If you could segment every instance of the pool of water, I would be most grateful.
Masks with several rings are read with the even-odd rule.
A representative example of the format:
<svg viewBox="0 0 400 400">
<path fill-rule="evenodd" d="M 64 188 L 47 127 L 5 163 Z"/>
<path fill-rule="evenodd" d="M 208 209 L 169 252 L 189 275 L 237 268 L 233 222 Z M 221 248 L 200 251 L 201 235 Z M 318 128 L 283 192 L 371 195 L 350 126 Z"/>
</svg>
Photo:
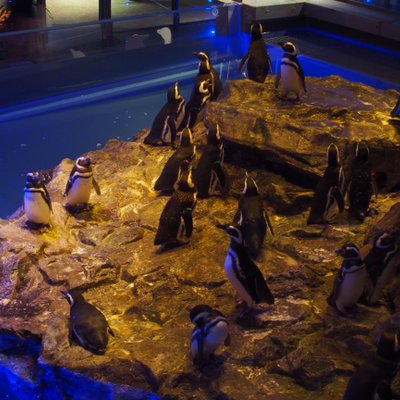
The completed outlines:
<svg viewBox="0 0 400 400">
<path fill-rule="evenodd" d="M 156 114 L 165 102 L 167 88 L 176 81 L 180 81 L 180 90 L 185 99 L 189 98 L 196 69 L 196 64 L 191 64 L 175 73 L 161 73 L 147 82 L 124 82 L 116 83 L 109 87 L 92 88 L 86 100 L 82 102 L 82 93 L 71 94 L 66 98 L 56 99 L 52 102 L 46 102 L 37 106 L 31 102 L 24 107 L 13 108 L 0 115 L 0 179 L 2 183 L 0 191 L 0 218 L 6 218 L 22 204 L 25 176 L 27 172 L 51 168 L 67 157 L 74 159 L 83 153 L 101 147 L 111 138 L 127 140 L 142 128 L 149 128 Z M 314 52 L 312 57 L 305 55 L 300 57 L 306 76 L 324 76 L 336 74 L 353 81 L 362 82 L 380 89 L 396 88 L 400 91 L 400 82 L 386 81 L 377 74 L 366 74 L 361 67 L 366 64 L 359 60 L 360 68 L 351 68 L 341 66 L 339 62 L 326 62 L 317 58 L 318 54 Z M 237 70 L 239 60 L 237 57 L 215 64 L 224 82 L 228 79 L 240 79 Z M 271 42 L 268 46 L 275 69 L 283 52 Z M 322 40 L 330 40 L 330 46 L 336 46 L 336 52 L 340 50 L 339 44 L 333 44 L 332 39 L 340 42 L 340 38 L 315 38 L 315 31 L 312 39 L 320 44 Z M 306 40 L 298 33 L 299 40 Z M 352 47 L 359 48 L 357 44 L 353 42 Z M 347 52 L 350 44 L 346 43 Z M 395 59 L 397 55 L 391 54 Z"/>
</svg>

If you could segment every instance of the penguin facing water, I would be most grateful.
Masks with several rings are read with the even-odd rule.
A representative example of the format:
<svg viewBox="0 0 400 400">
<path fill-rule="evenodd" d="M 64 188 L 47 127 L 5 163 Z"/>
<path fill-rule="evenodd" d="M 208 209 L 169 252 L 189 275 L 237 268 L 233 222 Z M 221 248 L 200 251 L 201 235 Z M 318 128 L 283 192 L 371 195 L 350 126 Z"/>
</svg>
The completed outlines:
<svg viewBox="0 0 400 400">
<path fill-rule="evenodd" d="M 210 80 L 210 101 L 215 101 L 223 90 L 223 85 L 221 81 L 219 76 L 213 67 L 210 60 L 208 55 L 204 52 L 194 52 L 193 54 L 200 60 L 199 65 L 199 71 L 197 77 L 201 77 L 203 81 L 204 80 Z"/>
<path fill-rule="evenodd" d="M 91 158 L 82 156 L 76 160 L 67 182 L 64 195 L 66 198 L 66 208 L 69 209 L 74 210 L 87 207 L 88 202 L 91 194 L 92 186 L 95 190 L 97 195 L 101 194 L 100 188 L 93 175 L 92 164 Z"/>
<path fill-rule="evenodd" d="M 352 243 L 347 243 L 336 252 L 343 257 L 343 261 L 341 267 L 336 276 L 331 293 L 327 300 L 329 304 L 337 309 L 342 315 L 347 315 L 347 309 L 353 307 L 357 302 L 363 293 L 365 288 L 367 277 L 367 273 L 365 265 L 362 260 L 360 252 L 357 246 Z"/>
<path fill-rule="evenodd" d="M 62 292 L 70 304 L 70 326 L 71 338 L 75 339 L 80 346 L 96 354 L 103 354 L 105 353 L 109 338 L 109 332 L 113 337 L 114 334 L 103 314 L 94 306 L 86 301 L 78 289 L 72 289 L 67 292 Z"/>
<path fill-rule="evenodd" d="M 171 87 L 170 87 L 167 93 L 167 102 L 161 109 L 154 119 L 151 129 L 148 135 L 145 138 L 143 143 L 156 146 L 171 144 L 173 147 L 174 145 L 176 137 L 177 128 L 182 121 L 185 111 L 185 102 L 182 96 L 180 95 L 178 87 L 178 81 Z"/>
<path fill-rule="evenodd" d="M 344 200 L 343 196 L 344 190 L 344 174 L 339 159 L 339 151 L 336 145 L 330 144 L 327 150 L 327 168 L 326 168 L 323 176 L 318 183 L 315 190 L 309 215 L 307 220 L 307 224 L 325 224 L 330 223 L 336 213 L 337 209 L 342 213 L 344 209 Z"/>
<path fill-rule="evenodd" d="M 249 254 L 252 258 L 257 258 L 260 254 L 266 233 L 267 224 L 273 236 L 273 228 L 267 213 L 264 208 L 263 200 L 259 192 L 258 187 L 254 179 L 246 173 L 244 188 L 239 200 L 238 210 L 233 221 L 240 225 L 242 231 L 244 243 L 248 250 Z"/>
<path fill-rule="evenodd" d="M 224 155 L 224 149 L 219 129 L 219 125 L 214 123 L 209 123 L 207 134 L 207 144 L 201 156 L 197 166 L 193 174 L 194 181 L 199 197 L 204 198 L 214 195 L 219 190 L 224 196 L 228 189 L 228 182 L 227 175 L 223 167 Z"/>
<path fill-rule="evenodd" d="M 282 43 L 279 43 L 282 48 L 285 52 L 283 55 L 275 82 L 275 88 L 278 88 L 280 83 L 282 87 L 282 97 L 293 100 L 299 100 L 302 95 L 306 92 L 305 78 L 303 70 L 297 58 L 298 50 L 294 43 L 290 42 L 286 42 Z"/>
<path fill-rule="evenodd" d="M 50 219 L 50 215 L 52 211 L 52 206 L 49 194 L 39 172 L 33 172 L 26 175 L 26 182 L 24 190 L 24 209 L 27 219 L 28 226 L 32 228 L 38 228 L 49 224 Z"/>
<path fill-rule="evenodd" d="M 168 159 L 154 185 L 154 190 L 166 193 L 173 193 L 175 183 L 179 180 L 182 172 L 181 168 L 183 163 L 190 163 L 194 159 L 195 155 L 196 147 L 193 142 L 193 137 L 190 128 L 185 128 L 182 132 L 180 138 L 180 144 L 171 157 Z"/>
<path fill-rule="evenodd" d="M 274 297 L 268 287 L 264 277 L 256 264 L 252 260 L 248 254 L 243 242 L 243 235 L 241 226 L 230 225 L 224 228 L 225 232 L 229 234 L 231 240 L 227 255 L 225 259 L 224 267 L 226 275 L 240 297 L 240 301 L 244 302 L 245 309 L 243 310 L 242 315 L 250 310 L 256 304 L 265 302 L 269 304 L 274 304 Z"/>
<path fill-rule="evenodd" d="M 197 365 L 201 365 L 209 360 L 209 359 L 219 347 L 223 344 L 226 346 L 230 344 L 229 326 L 228 322 L 222 313 L 217 310 L 210 307 L 210 306 L 201 304 L 194 307 L 190 310 L 190 320 L 196 325 L 192 332 L 190 345 L 193 362 Z"/>
<path fill-rule="evenodd" d="M 251 39 L 247 53 L 242 59 L 239 68 L 239 72 L 245 67 L 247 71 L 247 75 L 249 79 L 260 83 L 264 82 L 270 70 L 272 70 L 271 62 L 264 39 L 262 37 L 262 25 L 256 22 L 251 25 L 250 31 L 251 33 Z"/>
<path fill-rule="evenodd" d="M 192 213 L 196 204 L 196 190 L 192 180 L 192 168 L 187 161 L 182 164 L 182 173 L 176 189 L 166 204 L 161 214 L 158 227 L 154 241 L 154 245 L 163 245 L 160 251 L 188 243 L 193 231 L 193 220 Z"/>
</svg>

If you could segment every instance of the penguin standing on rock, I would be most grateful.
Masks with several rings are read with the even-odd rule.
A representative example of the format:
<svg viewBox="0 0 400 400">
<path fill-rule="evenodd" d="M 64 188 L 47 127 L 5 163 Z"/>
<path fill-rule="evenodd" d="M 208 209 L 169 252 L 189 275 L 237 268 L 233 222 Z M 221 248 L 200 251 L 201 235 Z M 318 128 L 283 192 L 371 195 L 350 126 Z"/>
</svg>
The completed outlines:
<svg viewBox="0 0 400 400">
<path fill-rule="evenodd" d="M 211 94 L 210 101 L 215 101 L 223 90 L 223 86 L 219 76 L 213 67 L 210 60 L 208 55 L 204 52 L 194 52 L 194 54 L 200 60 L 199 65 L 198 79 L 199 77 L 203 80 L 210 79 L 210 92 Z"/>
<path fill-rule="evenodd" d="M 242 59 L 239 67 L 239 71 L 241 71 L 245 65 L 247 71 L 247 75 L 249 79 L 263 84 L 270 70 L 272 70 L 270 58 L 263 38 L 262 37 L 262 25 L 256 22 L 251 25 L 251 39 L 247 54 Z"/>
<path fill-rule="evenodd" d="M 344 174 L 339 159 L 339 151 L 336 145 L 330 144 L 327 150 L 327 167 L 322 178 L 321 178 L 316 187 L 309 216 L 307 220 L 307 224 L 328 224 L 334 216 L 338 208 L 340 214 L 344 209 L 344 200 L 343 196 L 344 190 Z"/>
<path fill-rule="evenodd" d="M 97 195 L 101 194 L 100 188 L 93 175 L 92 165 L 92 161 L 90 157 L 79 157 L 75 162 L 74 166 L 70 174 L 66 187 L 64 195 L 66 198 L 66 208 L 72 211 L 83 209 L 87 207 L 91 193 L 92 187 L 95 189 Z"/>
<path fill-rule="evenodd" d="M 24 209 L 27 219 L 27 225 L 31 228 L 39 228 L 49 224 L 50 219 L 50 215 L 52 211 L 52 206 L 49 194 L 39 172 L 33 172 L 26 175 L 26 182 L 24 192 Z"/>
<path fill-rule="evenodd" d="M 372 167 L 369 158 L 369 149 L 365 144 L 357 143 L 356 152 L 355 157 L 352 162 L 350 171 L 348 195 L 349 203 L 349 212 L 353 217 L 361 222 L 363 222 L 368 213 L 368 210 L 372 194 Z"/>
<path fill-rule="evenodd" d="M 218 124 L 210 123 L 207 134 L 207 144 L 201 156 L 193 175 L 194 182 L 198 192 L 198 196 L 204 198 L 214 195 L 218 188 L 223 195 L 225 195 L 228 189 L 228 181 L 226 173 L 223 168 L 224 154 L 224 150 Z"/>
<path fill-rule="evenodd" d="M 390 400 L 393 398 L 390 386 L 392 381 L 398 370 L 400 359 L 398 332 L 396 328 L 390 328 L 383 332 L 377 344 L 377 351 L 368 357 L 365 363 L 358 367 L 348 382 L 343 398 L 343 400 Z"/>
<path fill-rule="evenodd" d="M 80 346 L 96 354 L 103 354 L 105 353 L 109 338 L 109 333 L 113 336 L 115 336 L 104 316 L 96 307 L 86 301 L 78 289 L 72 289 L 67 292 L 62 292 L 67 299 L 70 305 L 70 337 L 75 339 Z"/>
<path fill-rule="evenodd" d="M 230 225 L 226 227 L 218 226 L 224 228 L 225 232 L 229 234 L 231 239 L 227 255 L 225 260 L 224 267 L 227 276 L 232 285 L 236 290 L 239 296 L 238 305 L 243 304 L 244 308 L 240 316 L 245 314 L 256 304 L 265 302 L 269 304 L 274 304 L 274 298 L 261 272 L 256 264 L 252 260 L 248 254 L 243 242 L 243 236 L 242 227 Z"/>
<path fill-rule="evenodd" d="M 166 204 L 161 214 L 158 227 L 154 241 L 154 245 L 163 245 L 160 251 L 188 243 L 193 230 L 193 222 L 192 213 L 196 204 L 196 190 L 192 180 L 192 167 L 186 162 L 183 166 L 183 171 L 175 191 Z"/>
<path fill-rule="evenodd" d="M 207 362 L 217 349 L 223 342 L 226 347 L 230 344 L 229 326 L 228 322 L 222 313 L 210 307 L 210 306 L 200 304 L 191 309 L 190 314 L 190 319 L 196 326 L 192 332 L 190 347 L 191 347 L 191 353 L 194 364 L 201 366 L 205 362 Z"/>
<path fill-rule="evenodd" d="M 191 132 L 190 128 L 185 128 L 182 132 L 180 138 L 180 144 L 173 154 L 167 161 L 160 175 L 154 184 L 154 188 L 156 191 L 160 191 L 164 193 L 173 193 L 175 183 L 179 180 L 182 172 L 182 163 L 190 163 L 194 159 L 195 155 L 196 147 L 193 142 L 192 132 Z"/>
<path fill-rule="evenodd" d="M 394 118 L 400 118 L 400 97 L 399 95 L 399 99 L 398 99 L 396 104 L 392 111 L 391 112 L 391 117 Z"/>
<path fill-rule="evenodd" d="M 360 252 L 356 244 L 348 243 L 336 252 L 343 257 L 343 261 L 341 267 L 336 276 L 333 287 L 332 292 L 328 298 L 328 303 L 344 315 L 347 315 L 347 309 L 355 306 L 364 291 L 367 277 L 366 267 L 362 260 Z"/>
<path fill-rule="evenodd" d="M 387 233 L 383 233 L 374 240 L 372 249 L 369 252 L 365 257 L 364 260 L 368 274 L 367 283 L 365 293 L 365 297 L 367 304 L 374 305 L 378 300 L 386 284 L 391 282 L 397 271 L 399 263 L 399 245 L 395 235 Z"/>
<path fill-rule="evenodd" d="M 185 102 L 182 96 L 180 95 L 178 87 L 178 81 L 171 87 L 170 87 L 167 93 L 167 103 L 162 108 L 156 116 L 153 122 L 150 132 L 144 139 L 144 143 L 155 146 L 168 145 L 174 146 L 176 136 L 177 128 L 182 121 L 185 111 Z"/>
<path fill-rule="evenodd" d="M 290 42 L 286 42 L 282 43 L 279 43 L 282 48 L 285 52 L 281 60 L 279 69 L 275 83 L 276 90 L 281 82 L 282 88 L 282 96 L 289 100 L 299 100 L 302 95 L 306 92 L 305 78 L 303 70 L 297 58 L 298 50 L 294 43 Z"/>
<path fill-rule="evenodd" d="M 262 198 L 258 191 L 258 187 L 254 179 L 246 173 L 245 182 L 243 191 L 239 201 L 238 209 L 233 222 L 240 225 L 242 231 L 244 243 L 248 250 L 250 256 L 255 259 L 260 255 L 266 233 L 267 224 L 273 236 L 273 230 L 272 225 L 264 207 Z"/>
</svg>

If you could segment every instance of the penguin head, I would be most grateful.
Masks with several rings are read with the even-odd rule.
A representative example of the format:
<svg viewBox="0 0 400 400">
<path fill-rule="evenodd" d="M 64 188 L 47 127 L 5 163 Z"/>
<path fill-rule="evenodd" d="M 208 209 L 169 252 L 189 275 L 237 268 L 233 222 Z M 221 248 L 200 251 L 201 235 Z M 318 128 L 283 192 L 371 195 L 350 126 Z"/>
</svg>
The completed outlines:
<svg viewBox="0 0 400 400">
<path fill-rule="evenodd" d="M 356 245 L 352 243 L 347 243 L 335 252 L 343 257 L 343 258 L 348 259 L 360 259 L 361 257 L 360 251 Z"/>
<path fill-rule="evenodd" d="M 327 152 L 327 163 L 329 167 L 335 167 L 339 165 L 339 152 L 338 148 L 335 144 L 331 143 L 328 147 Z"/>
<path fill-rule="evenodd" d="M 192 177 L 192 167 L 189 161 L 185 160 L 181 163 L 180 168 L 180 178 L 176 186 L 178 190 L 185 192 L 192 192 L 196 189 L 195 188 Z"/>
<path fill-rule="evenodd" d="M 85 301 L 81 293 L 78 289 L 74 288 L 75 289 L 71 289 L 66 292 L 65 291 L 61 291 L 61 292 L 66 298 L 71 307 L 77 302 L 81 301 Z"/>
<path fill-rule="evenodd" d="M 26 174 L 26 185 L 34 186 L 40 186 L 42 182 L 41 176 L 39 172 L 31 172 Z"/>
<path fill-rule="evenodd" d="M 204 52 L 200 51 L 201 52 L 194 52 L 193 54 L 198 57 L 199 60 L 202 61 L 206 61 L 210 62 L 209 56 Z"/>
<path fill-rule="evenodd" d="M 377 343 L 377 351 L 378 355 L 384 359 L 389 360 L 399 360 L 400 358 L 398 331 L 396 327 L 391 327 L 383 331 Z"/>
<path fill-rule="evenodd" d="M 394 237 L 390 234 L 385 232 L 376 238 L 374 245 L 374 247 L 381 249 L 387 248 L 391 246 L 392 245 L 394 241 Z"/>
<path fill-rule="evenodd" d="M 193 138 L 191 130 L 189 127 L 185 127 L 181 133 L 180 140 L 180 145 L 182 146 L 189 145 L 193 144 Z"/>
<path fill-rule="evenodd" d="M 210 122 L 208 122 L 207 125 L 208 128 L 207 133 L 207 143 L 210 144 L 219 144 L 221 141 L 220 131 L 218 123 Z"/>
<path fill-rule="evenodd" d="M 279 44 L 284 51 L 289 54 L 295 56 L 298 54 L 298 50 L 295 44 L 291 42 L 287 41 L 288 42 L 280 42 Z"/>
<path fill-rule="evenodd" d="M 248 175 L 247 170 L 246 173 L 244 188 L 242 194 L 246 196 L 254 196 L 259 194 L 258 187 L 255 181 L 252 177 Z"/>
<path fill-rule="evenodd" d="M 357 159 L 363 162 L 364 162 L 368 161 L 369 157 L 369 149 L 366 144 L 362 143 L 363 142 L 358 142 L 356 146 L 356 150 L 355 155 Z"/>
<path fill-rule="evenodd" d="M 182 99 L 182 97 L 179 92 L 178 83 L 177 81 L 173 86 L 170 87 L 167 93 L 167 97 L 168 101 L 177 101 Z"/>
<path fill-rule="evenodd" d="M 213 310 L 210 306 L 202 304 L 196 306 L 191 309 L 189 315 L 190 319 L 194 324 L 199 325 L 201 326 L 205 324 L 208 318 L 212 315 L 213 311 Z"/>
<path fill-rule="evenodd" d="M 200 61 L 199 64 L 199 74 L 205 74 L 210 73 L 211 69 L 211 65 L 209 57 L 206 53 L 202 52 L 194 52 L 193 54 L 197 56 Z"/>
<path fill-rule="evenodd" d="M 261 23 L 256 22 L 252 24 L 250 30 L 251 36 L 251 40 L 252 42 L 257 40 L 262 39 L 262 33 L 263 31 Z"/>
<path fill-rule="evenodd" d="M 240 226 L 229 225 L 224 229 L 226 233 L 228 233 L 233 241 L 239 244 L 243 244 L 243 235 Z"/>
<path fill-rule="evenodd" d="M 92 161 L 90 157 L 86 157 L 82 156 L 77 159 L 75 163 L 75 167 L 79 170 L 91 171 L 91 167 Z"/>
</svg>

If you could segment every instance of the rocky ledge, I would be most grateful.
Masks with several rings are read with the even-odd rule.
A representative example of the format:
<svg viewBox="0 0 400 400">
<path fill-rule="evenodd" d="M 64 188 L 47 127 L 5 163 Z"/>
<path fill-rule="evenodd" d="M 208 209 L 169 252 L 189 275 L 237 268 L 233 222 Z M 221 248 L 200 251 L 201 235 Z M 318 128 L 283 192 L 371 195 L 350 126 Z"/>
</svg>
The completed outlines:
<svg viewBox="0 0 400 400">
<path fill-rule="evenodd" d="M 230 195 L 224 199 L 217 197 L 199 200 L 194 213 L 194 231 L 189 245 L 158 254 L 153 242 L 160 214 L 168 199 L 153 192 L 152 186 L 172 151 L 168 148 L 149 148 L 142 143 L 144 131 L 128 142 L 110 140 L 103 149 L 88 153 L 95 162 L 95 175 L 103 194 L 91 197 L 92 209 L 73 216 L 65 211 L 62 195 L 73 161 L 65 158 L 53 171 L 48 187 L 53 203 L 52 228 L 42 231 L 27 230 L 23 210 L 18 210 L 10 220 L 0 220 L 0 373 L 4 398 L 33 399 L 254 399 L 340 399 L 349 377 L 374 347 L 373 333 L 386 319 L 399 320 L 387 298 L 383 297 L 375 308 L 359 305 L 351 318 L 342 317 L 325 302 L 340 262 L 334 251 L 347 241 L 362 244 L 377 223 L 398 200 L 397 194 L 380 194 L 374 197 L 372 206 L 378 213 L 360 225 L 351 220 L 346 212 L 331 226 L 306 226 L 307 211 L 313 194 L 311 190 L 324 168 L 326 146 L 332 142 L 338 143 L 346 164 L 351 157 L 355 140 L 363 139 L 370 145 L 374 168 L 384 176 L 380 187 L 384 193 L 397 188 L 400 179 L 396 170 L 400 156 L 399 127 L 388 115 L 399 94 L 394 91 L 380 91 L 334 77 L 321 79 L 308 78 L 308 93 L 300 103 L 287 103 L 274 97 L 271 80 L 263 85 L 248 81 L 231 81 L 218 102 L 210 104 L 206 116 L 219 122 L 225 141 L 228 162 L 226 166 L 232 182 Z M 257 262 L 276 298 L 274 306 L 258 306 L 257 313 L 238 320 L 234 303 L 235 293 L 224 273 L 223 265 L 230 238 L 214 225 L 231 221 L 235 213 L 246 169 L 256 178 L 268 209 L 276 233 L 267 237 L 263 255 Z M 229 318 L 232 344 L 220 350 L 215 360 L 201 372 L 193 368 L 188 352 L 192 325 L 188 316 L 189 308 L 203 302 L 222 311 Z M 105 355 L 95 355 L 69 341 L 69 305 L 60 290 L 81 287 L 85 298 L 103 312 L 114 332 Z M 204 126 L 198 125 L 194 133 L 200 149 L 204 140 Z"/>
</svg>

